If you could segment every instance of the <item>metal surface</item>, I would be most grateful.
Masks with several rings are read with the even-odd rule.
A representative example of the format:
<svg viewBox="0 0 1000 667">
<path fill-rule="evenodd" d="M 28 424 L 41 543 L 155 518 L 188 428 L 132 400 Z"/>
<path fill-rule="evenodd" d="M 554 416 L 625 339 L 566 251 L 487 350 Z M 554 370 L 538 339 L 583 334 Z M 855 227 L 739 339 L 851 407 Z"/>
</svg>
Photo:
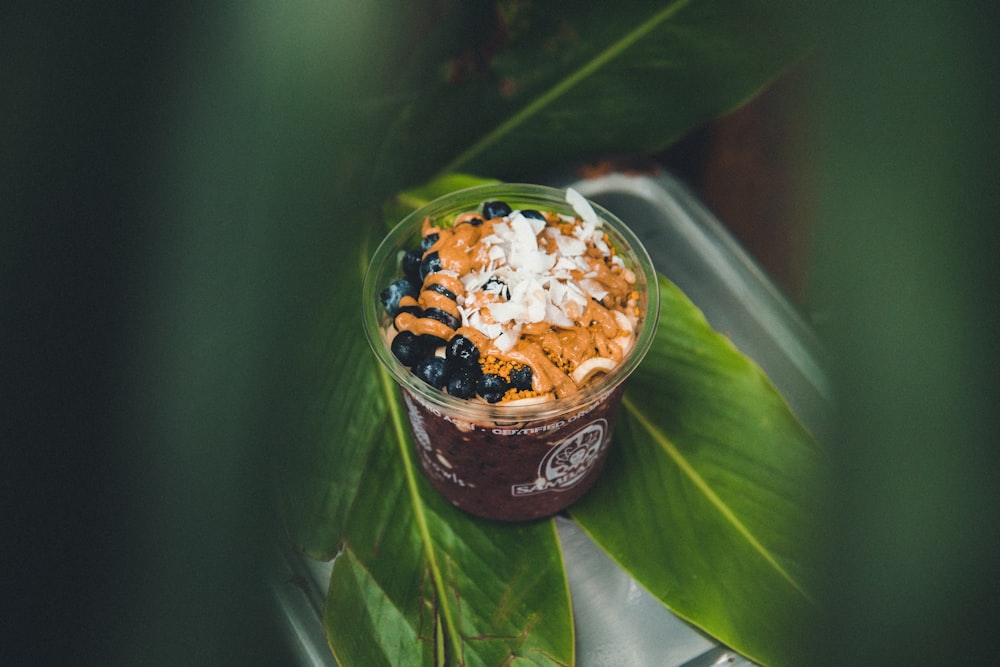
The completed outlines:
<svg viewBox="0 0 1000 667">
<path fill-rule="evenodd" d="M 732 237 L 717 219 L 679 182 L 667 175 L 652 177 L 611 174 L 604 177 L 571 183 L 572 187 L 615 213 L 629 224 L 645 245 L 658 271 L 676 284 L 702 310 L 714 329 L 728 336 L 740 350 L 759 364 L 785 398 L 800 421 L 822 443 L 828 442 L 830 417 L 834 400 L 828 381 L 823 372 L 824 354 L 809 325 L 753 260 Z"/>
<path fill-rule="evenodd" d="M 646 246 L 659 272 L 674 282 L 699 306 L 715 329 L 729 336 L 735 345 L 763 368 L 803 424 L 821 444 L 827 440 L 833 397 L 822 369 L 823 354 L 808 325 L 716 219 L 679 182 L 665 174 L 650 176 L 610 175 L 567 184 L 612 211 L 630 225 Z M 564 555 L 573 604 L 577 639 L 577 664 L 581 667 L 705 667 L 713 665 L 747 667 L 753 664 L 673 615 L 618 566 L 569 519 L 555 519 Z M 289 639 L 303 666 L 335 666 L 321 626 L 322 604 L 333 563 L 316 562 L 286 553 L 273 589 L 280 613 L 287 626 Z"/>
</svg>

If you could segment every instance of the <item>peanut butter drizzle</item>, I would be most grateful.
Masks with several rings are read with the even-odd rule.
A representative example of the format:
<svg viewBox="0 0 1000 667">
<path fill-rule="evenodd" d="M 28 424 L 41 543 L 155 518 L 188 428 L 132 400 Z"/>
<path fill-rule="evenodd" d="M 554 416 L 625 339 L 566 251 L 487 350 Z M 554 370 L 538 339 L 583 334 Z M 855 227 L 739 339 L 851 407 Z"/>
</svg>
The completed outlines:
<svg viewBox="0 0 1000 667">
<path fill-rule="evenodd" d="M 415 334 L 420 335 L 432 335 L 447 341 L 454 335 L 455 331 L 440 321 L 425 317 L 418 317 L 410 313 L 399 313 L 394 320 L 394 325 L 398 331 L 410 331 Z"/>
<path fill-rule="evenodd" d="M 466 327 L 462 326 L 454 332 L 458 335 L 462 335 L 471 341 L 482 354 L 490 353 L 490 341 L 485 334 L 472 327 Z"/>
<path fill-rule="evenodd" d="M 622 276 L 615 273 L 601 257 L 592 257 L 588 262 L 593 270 L 596 274 L 596 280 L 604 285 L 613 294 L 619 296 L 628 294 L 631 288 L 629 284 Z"/>
<path fill-rule="evenodd" d="M 569 361 L 574 368 L 586 359 L 594 355 L 594 338 L 589 328 L 580 326 L 569 329 L 563 329 L 556 331 L 556 336 L 561 347 L 557 355 Z"/>
<path fill-rule="evenodd" d="M 540 393 L 554 391 L 557 397 L 562 397 L 570 395 L 578 391 L 578 387 L 569 376 L 557 367 L 546 355 L 540 347 L 522 339 L 507 356 L 514 360 L 532 366 L 532 389 Z"/>
<path fill-rule="evenodd" d="M 460 319 L 460 313 L 456 301 L 441 293 L 433 290 L 423 290 L 420 294 L 418 300 L 420 307 L 424 309 L 431 308 L 437 308 L 444 311 L 453 316 Z"/>
<path fill-rule="evenodd" d="M 453 271 L 462 276 L 473 268 L 473 248 L 478 242 L 482 235 L 484 225 L 477 225 L 466 223 L 439 230 L 439 238 L 426 252 L 437 252 L 443 268 Z"/>
<path fill-rule="evenodd" d="M 620 363 L 623 356 L 620 346 L 612 340 L 610 340 L 601 332 L 595 332 L 594 337 L 594 342 L 599 356 L 612 359 L 616 363 Z"/>
<path fill-rule="evenodd" d="M 612 339 L 616 335 L 619 329 L 617 322 L 611 312 L 606 308 L 595 300 L 591 299 L 583 315 L 583 321 L 586 323 L 594 323 L 605 336 Z"/>
<path fill-rule="evenodd" d="M 541 321 L 539 322 L 534 322 L 523 325 L 522 330 L 522 335 L 528 336 L 535 335 L 542 335 L 551 330 L 551 326 L 547 322 Z"/>
</svg>

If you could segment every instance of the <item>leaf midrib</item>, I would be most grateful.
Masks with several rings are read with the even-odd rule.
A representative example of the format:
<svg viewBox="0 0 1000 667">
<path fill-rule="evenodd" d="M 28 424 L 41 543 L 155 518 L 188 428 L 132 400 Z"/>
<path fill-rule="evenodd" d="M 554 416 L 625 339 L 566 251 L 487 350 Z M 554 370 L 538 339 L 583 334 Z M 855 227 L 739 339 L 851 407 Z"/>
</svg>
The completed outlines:
<svg viewBox="0 0 1000 667">
<path fill-rule="evenodd" d="M 676 447 L 636 405 L 626 395 L 623 399 L 623 405 L 639 422 L 659 446 L 674 462 L 719 513 L 756 552 L 784 579 L 809 602 L 815 604 L 813 598 L 803 587 L 777 560 L 773 555 L 740 520 L 732 509 L 718 495 Z"/>
<path fill-rule="evenodd" d="M 446 629 L 454 654 L 461 662 L 461 644 L 450 606 L 447 601 L 442 571 L 437 561 L 430 530 L 418 487 L 417 472 L 406 437 L 407 429 L 401 414 L 396 394 L 397 389 L 385 369 L 379 367 L 378 372 L 389 411 L 392 425 L 403 463 L 407 488 L 414 514 L 416 524 L 425 553 L 439 603 L 438 608 L 444 619 Z"/>
<path fill-rule="evenodd" d="M 549 106 L 574 87 L 604 66 L 688 4 L 690 0 L 679 0 L 657 12 L 650 18 L 598 53 L 591 59 L 496 127 L 444 166 L 439 173 L 446 174 L 457 170 L 506 136 L 517 127 Z"/>
</svg>

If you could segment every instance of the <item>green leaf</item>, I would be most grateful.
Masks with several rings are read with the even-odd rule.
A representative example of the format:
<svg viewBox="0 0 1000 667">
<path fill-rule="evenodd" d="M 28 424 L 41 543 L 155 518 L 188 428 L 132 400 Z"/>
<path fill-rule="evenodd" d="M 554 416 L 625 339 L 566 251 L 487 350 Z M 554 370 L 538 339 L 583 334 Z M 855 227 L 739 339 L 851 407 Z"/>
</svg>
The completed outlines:
<svg viewBox="0 0 1000 667">
<path fill-rule="evenodd" d="M 671 282 L 661 278 L 661 317 L 656 339 L 645 361 L 629 381 L 614 447 L 600 484 L 570 512 L 588 534 L 621 565 L 673 611 L 748 656 L 764 664 L 802 664 L 795 639 L 817 615 L 813 576 L 821 484 L 826 458 L 758 366 L 739 352 L 728 339 L 712 330 L 700 312 Z"/>
<path fill-rule="evenodd" d="M 762 664 L 795 664 L 797 628 L 805 628 L 817 610 L 812 598 L 810 537 L 816 533 L 816 493 L 825 458 L 760 369 L 707 324 L 700 311 L 670 281 L 660 278 L 662 314 L 654 343 L 643 365 L 631 376 L 608 467 L 596 488 L 572 509 L 573 518 L 619 563 L 674 612 Z M 329 558 L 338 552 L 323 621 L 340 664 L 431 664 L 448 654 L 467 664 L 499 664 L 510 654 L 537 659 L 540 665 L 572 661 L 572 625 L 560 552 L 551 521 L 508 525 L 475 519 L 452 508 L 428 486 L 410 454 L 412 444 L 398 393 L 363 344 L 338 341 L 354 327 L 337 317 L 328 329 L 328 359 L 335 376 L 353 378 L 351 383 L 331 383 L 323 409 L 327 444 L 308 451 L 300 474 L 285 495 L 305 511 L 289 513 L 298 541 L 311 555 Z M 453 176 L 399 196 L 388 210 L 418 204 L 457 184 L 470 185 L 480 179 Z M 363 264 L 342 275 L 358 289 Z M 382 225 L 371 224 L 373 241 Z"/>
<path fill-rule="evenodd" d="M 330 7 L 314 25 L 311 4 L 277 13 L 272 45 L 280 57 L 265 55 L 269 102 L 282 111 L 268 125 L 270 161 L 279 169 L 278 187 L 309 223 L 291 229 L 289 247 L 301 252 L 300 261 L 288 270 L 302 290 L 288 296 L 301 300 L 294 326 L 307 341 L 294 349 L 287 402 L 298 410 L 286 429 L 289 445 L 281 463 L 281 506 L 291 543 L 313 558 L 335 559 L 324 620 L 333 651 L 343 665 L 456 663 L 492 665 L 521 660 L 536 664 L 570 664 L 573 660 L 573 628 L 564 571 L 552 521 L 507 526 L 468 517 L 439 499 L 415 467 L 397 393 L 368 350 L 359 322 L 361 278 L 368 258 L 386 227 L 376 210 L 378 203 L 399 191 L 455 168 L 507 180 L 533 180 L 583 158 L 660 149 L 706 120 L 740 104 L 806 51 L 812 37 L 801 4 L 794 2 L 739 3 L 693 0 L 661 4 L 624 0 L 611 13 L 601 4 L 574 6 L 544 2 L 496 2 L 496 12 L 465 14 L 449 5 L 416 2 L 405 14 L 412 19 L 430 6 L 443 19 L 422 21 L 414 59 L 397 42 L 371 66 L 379 76 L 364 76 L 365 46 L 385 28 L 389 39 L 409 26 L 406 19 L 383 26 L 377 8 L 355 6 L 347 23 Z M 754 655 L 767 655 L 746 638 L 744 606 L 734 612 L 730 625 L 745 628 L 742 634 L 715 620 L 729 599 L 704 581 L 664 587 L 654 565 L 669 556 L 655 551 L 631 555 L 607 537 L 607 545 L 653 592 L 694 622 Z M 660 422 L 643 422 L 651 407 L 669 398 L 653 374 L 638 373 L 634 381 L 646 383 L 642 401 L 630 399 L 618 440 L 623 443 L 613 468 L 631 469 L 628 451 L 661 452 Z M 466 181 L 448 176 L 425 189 L 408 191 L 388 204 L 390 218 Z M 744 592 L 764 606 L 784 601 L 780 590 L 750 585 Z M 733 533 L 719 515 L 706 512 L 705 540 Z M 776 561 L 795 577 L 799 564 L 793 553 Z M 709 591 L 701 605 L 676 604 Z M 694 376 L 710 358 L 690 360 Z M 687 404 L 695 416 L 701 408 L 695 393 Z M 764 638 L 787 642 L 776 630 Z M 703 556 L 682 550 L 675 559 Z M 681 381 L 672 391 L 688 395 Z"/>
<path fill-rule="evenodd" d="M 412 96 L 393 111 L 376 163 L 374 181 L 406 186 L 421 182 L 433 174 L 461 170 L 513 180 L 608 154 L 646 153 L 665 147 L 699 125 L 747 100 L 811 47 L 816 32 L 806 3 L 783 0 L 749 4 L 732 1 L 680 0 L 658 3 L 643 0 L 620 0 L 610 12 L 603 5 L 566 7 L 563 2 L 500 2 L 495 24 L 478 28 L 487 32 L 481 41 L 500 46 L 482 46 L 466 55 L 477 63 L 476 67 L 457 67 L 455 58 L 440 65 L 451 76 Z"/>
<path fill-rule="evenodd" d="M 553 522 L 510 524 L 475 519 L 457 510 L 440 497 L 425 480 L 412 453 L 413 445 L 399 391 L 368 348 L 357 320 L 338 313 L 359 311 L 364 263 L 344 263 L 337 268 L 336 284 L 345 291 L 335 313 L 321 328 L 312 354 L 329 374 L 310 392 L 314 399 L 302 417 L 320 430 L 317 439 L 290 453 L 285 470 L 282 497 L 286 524 L 294 542 L 310 556 L 335 559 L 323 621 L 334 653 L 341 665 L 465 664 L 480 665 L 518 664 L 561 665 L 573 663 L 573 631 L 568 586 Z M 370 242 L 382 234 L 383 227 L 374 217 L 367 227 Z"/>
</svg>

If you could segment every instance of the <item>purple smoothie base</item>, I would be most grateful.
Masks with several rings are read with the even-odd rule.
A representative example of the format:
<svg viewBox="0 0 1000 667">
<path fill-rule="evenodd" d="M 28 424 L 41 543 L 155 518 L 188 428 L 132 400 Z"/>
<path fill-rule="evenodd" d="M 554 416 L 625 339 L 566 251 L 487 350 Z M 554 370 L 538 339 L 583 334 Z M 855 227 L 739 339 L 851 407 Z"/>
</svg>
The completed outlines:
<svg viewBox="0 0 1000 667">
<path fill-rule="evenodd" d="M 550 419 L 512 423 L 487 421 L 474 424 L 449 417 L 406 390 L 402 390 L 420 463 L 426 476 L 437 491 L 458 508 L 475 515 L 503 521 L 525 521 L 554 515 L 579 500 L 596 482 L 606 461 L 624 387 L 620 385 L 574 410 Z"/>
</svg>

